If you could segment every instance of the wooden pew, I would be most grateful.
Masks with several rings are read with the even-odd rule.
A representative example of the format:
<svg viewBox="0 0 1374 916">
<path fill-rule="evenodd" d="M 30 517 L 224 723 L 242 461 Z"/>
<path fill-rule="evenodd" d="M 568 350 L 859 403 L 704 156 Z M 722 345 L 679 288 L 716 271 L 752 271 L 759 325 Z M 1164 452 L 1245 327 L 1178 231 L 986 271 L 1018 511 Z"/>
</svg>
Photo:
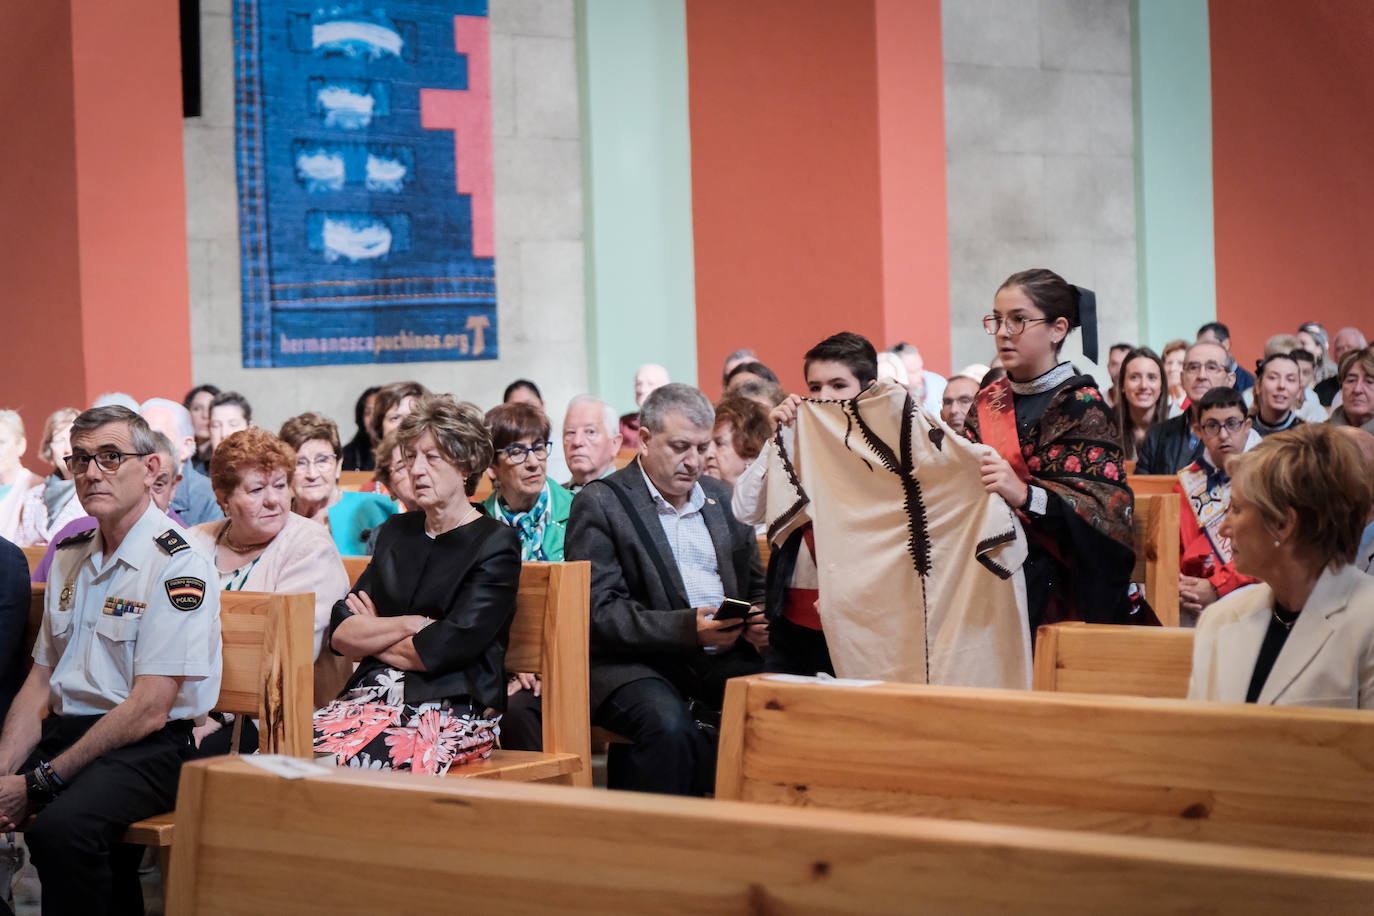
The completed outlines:
<svg viewBox="0 0 1374 916">
<path fill-rule="evenodd" d="M 543 752 L 496 750 L 489 759 L 453 768 L 448 775 L 469 777 L 549 781 L 591 787 L 591 768 L 588 652 L 590 563 L 582 561 L 561 563 L 523 562 L 506 660 L 506 670 L 536 673 L 542 677 L 542 712 Z M 343 558 L 351 583 L 356 582 L 370 558 Z"/>
<path fill-rule="evenodd" d="M 1039 627 L 1035 648 L 1033 690 L 1178 699 L 1186 698 L 1190 678 L 1194 633 L 1193 629 L 1103 625 L 1068 622 Z"/>
<path fill-rule="evenodd" d="M 757 675 L 728 682 L 718 765 L 716 798 L 869 811 L 1356 855 L 1374 859 L 1374 719 L 1368 712 L 888 684 L 859 687 L 784 682 Z"/>
<path fill-rule="evenodd" d="M 1161 495 L 1173 493 L 1173 486 L 1179 481 L 1175 475 L 1128 475 L 1127 482 L 1130 487 L 1137 497 L 1152 495 Z"/>
<path fill-rule="evenodd" d="M 339 488 L 348 491 L 358 491 L 372 481 L 375 473 L 371 471 L 341 471 L 339 481 Z"/>
<path fill-rule="evenodd" d="M 47 550 L 47 545 L 43 546 L 27 546 L 21 548 L 25 556 L 30 574 L 34 570 L 41 561 Z"/>
<path fill-rule="evenodd" d="M 46 585 L 42 583 L 32 583 L 31 588 L 31 598 L 28 619 L 26 625 L 23 660 L 24 672 L 25 677 L 32 667 L 32 651 L 38 637 L 44 612 Z"/>
<path fill-rule="evenodd" d="M 1179 623 L 1180 606 L 1178 587 L 1180 567 L 1179 526 L 1180 505 L 1177 495 L 1170 493 L 1166 495 L 1136 495 L 1133 521 L 1136 546 L 1136 562 L 1130 581 L 1143 585 L 1148 602 L 1165 627 L 1176 627 Z"/>
<path fill-rule="evenodd" d="M 639 449 L 635 448 L 621 448 L 617 453 L 615 460 L 615 466 L 617 470 L 622 469 L 630 464 L 640 453 Z"/>
<path fill-rule="evenodd" d="M 312 697 L 314 594 L 289 594 L 248 592 L 221 592 L 222 685 L 213 711 L 258 718 L 260 751 L 310 759 L 313 755 Z M 176 817 L 171 812 L 131 824 L 123 840 L 131 844 L 159 847 L 165 878 L 167 849 L 173 844 Z"/>
<path fill-rule="evenodd" d="M 1230 911 L 1250 913 L 1366 913 L 1374 893 L 1374 862 L 1363 859 L 1153 839 L 833 811 L 791 810 L 741 803 L 556 787 L 543 788 L 341 770 L 285 780 L 242 759 L 218 758 L 183 768 L 178 813 L 186 827 L 175 849 L 167 907 L 170 914 L 311 914 L 472 911 L 535 914 L 688 914 L 826 916 L 927 912 L 1060 914 L 1070 912 L 1145 914 Z"/>
</svg>

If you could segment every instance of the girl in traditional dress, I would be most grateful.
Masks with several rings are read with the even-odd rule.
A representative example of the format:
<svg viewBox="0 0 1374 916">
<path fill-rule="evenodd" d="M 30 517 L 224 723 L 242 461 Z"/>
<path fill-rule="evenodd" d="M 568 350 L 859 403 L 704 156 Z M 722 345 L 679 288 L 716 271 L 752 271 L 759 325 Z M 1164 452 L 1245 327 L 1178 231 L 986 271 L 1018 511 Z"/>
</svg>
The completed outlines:
<svg viewBox="0 0 1374 916">
<path fill-rule="evenodd" d="M 996 292 L 993 314 L 982 319 L 987 332 L 995 337 L 999 358 L 1008 376 L 981 389 L 965 424 L 970 439 L 992 446 L 981 464 L 985 489 L 1001 495 L 1018 514 L 1029 538 L 1029 554 L 1024 567 L 1032 638 L 1040 625 L 1071 619 L 1105 623 L 1158 623 L 1148 608 L 1134 614 L 1128 592 L 1134 557 L 1132 520 L 1133 496 L 1126 483 L 1119 429 L 1092 378 L 1078 373 L 1070 363 L 1058 361 L 1061 346 L 1070 331 L 1083 326 L 1085 355 L 1096 360 L 1095 299 L 1091 291 L 1072 286 L 1051 270 L 1033 269 L 1011 275 Z"/>
</svg>

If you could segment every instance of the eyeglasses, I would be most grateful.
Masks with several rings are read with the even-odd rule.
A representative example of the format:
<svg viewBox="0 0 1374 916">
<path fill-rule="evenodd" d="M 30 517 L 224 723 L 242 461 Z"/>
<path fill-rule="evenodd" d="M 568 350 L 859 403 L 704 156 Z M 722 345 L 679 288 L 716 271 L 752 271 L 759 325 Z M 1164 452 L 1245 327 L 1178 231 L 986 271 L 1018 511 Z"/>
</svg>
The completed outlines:
<svg viewBox="0 0 1374 916">
<path fill-rule="evenodd" d="M 1184 363 L 1183 371 L 1195 374 L 1203 370 L 1213 374 L 1222 373 L 1228 371 L 1227 367 L 1214 361 L 1209 361 L 1205 363 L 1193 362 Z"/>
<path fill-rule="evenodd" d="M 303 470 L 312 463 L 316 469 L 322 472 L 326 472 L 332 468 L 339 456 L 336 454 L 323 454 L 315 457 L 313 460 L 303 457 L 298 457 L 296 461 L 296 469 Z"/>
<path fill-rule="evenodd" d="M 548 440 L 534 443 L 528 446 L 519 443 L 513 444 L 497 451 L 505 456 L 509 464 L 520 464 L 526 461 L 528 455 L 532 453 L 539 459 L 546 459 L 553 443 Z"/>
<path fill-rule="evenodd" d="M 94 455 L 83 453 L 76 453 L 66 456 L 64 461 L 70 471 L 75 475 L 85 474 L 92 460 L 103 471 L 107 473 L 117 472 L 125 459 L 145 457 L 152 453 L 127 453 L 112 449 L 98 451 Z"/>
<path fill-rule="evenodd" d="M 1216 437 L 1223 429 L 1229 434 L 1234 434 L 1238 432 L 1246 421 L 1242 418 L 1233 417 L 1222 423 L 1212 419 L 1200 424 L 1200 427 L 1205 434 L 1210 437 Z"/>
<path fill-rule="evenodd" d="M 1028 324 L 1035 322 L 1046 322 L 1051 320 L 1046 318 L 1027 317 L 1018 314 L 1014 314 L 1005 318 L 998 315 L 985 315 L 981 321 L 985 330 L 989 335 L 995 334 L 1005 321 L 1008 333 L 1013 336 L 1017 336 L 1024 332 Z"/>
</svg>

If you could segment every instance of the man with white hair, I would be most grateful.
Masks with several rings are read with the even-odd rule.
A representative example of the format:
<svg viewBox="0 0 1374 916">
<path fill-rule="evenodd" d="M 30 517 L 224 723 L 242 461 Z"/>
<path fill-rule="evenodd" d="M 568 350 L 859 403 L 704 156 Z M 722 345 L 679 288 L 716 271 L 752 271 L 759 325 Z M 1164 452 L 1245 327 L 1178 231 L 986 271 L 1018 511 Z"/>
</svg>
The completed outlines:
<svg viewBox="0 0 1374 916">
<path fill-rule="evenodd" d="M 1332 366 L 1338 366 L 1341 358 L 1346 353 L 1367 346 L 1366 336 L 1358 329 L 1351 326 L 1340 329 L 1332 339 Z M 1340 405 L 1341 379 L 1334 374 L 1316 384 L 1315 389 L 1322 406 L 1333 408 Z"/>
<path fill-rule="evenodd" d="M 939 374 L 925 370 L 923 357 L 915 345 L 903 341 L 892 346 L 888 352 L 894 353 L 901 359 L 907 370 L 908 380 L 907 387 L 913 397 L 921 402 L 928 412 L 938 415 L 942 408 L 942 397 L 947 381 Z"/>
<path fill-rule="evenodd" d="M 589 482 L 606 477 L 615 472 L 615 459 L 622 442 L 619 419 L 613 408 L 591 395 L 583 394 L 573 398 L 569 404 L 562 428 L 562 436 L 565 459 L 572 478 L 562 486 L 576 494 Z"/>
<path fill-rule="evenodd" d="M 167 437 L 176 449 L 176 458 L 182 469 L 182 478 L 169 507 L 189 526 L 222 519 L 224 515 L 216 500 L 209 479 L 195 468 L 190 460 L 196 450 L 193 421 L 189 412 L 182 404 L 163 398 L 151 398 L 141 405 L 139 412 L 151 428 Z"/>
<path fill-rule="evenodd" d="M 670 379 L 668 372 L 663 366 L 656 364 L 643 364 L 636 372 L 634 379 L 635 401 L 637 409 L 653 391 L 669 383 Z M 635 449 L 639 448 L 639 417 L 637 411 L 620 416 L 620 430 L 625 447 Z"/>
</svg>

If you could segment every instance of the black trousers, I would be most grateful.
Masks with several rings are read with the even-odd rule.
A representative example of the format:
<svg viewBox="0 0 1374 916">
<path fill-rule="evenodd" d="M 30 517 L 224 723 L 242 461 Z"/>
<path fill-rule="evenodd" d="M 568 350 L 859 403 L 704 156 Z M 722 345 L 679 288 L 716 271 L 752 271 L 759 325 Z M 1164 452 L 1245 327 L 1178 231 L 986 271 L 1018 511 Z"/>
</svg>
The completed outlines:
<svg viewBox="0 0 1374 916">
<path fill-rule="evenodd" d="M 523 751 L 543 751 L 542 714 L 542 696 L 536 698 L 530 690 L 521 690 L 508 697 L 506 711 L 501 718 L 500 727 L 500 745 L 503 749 Z"/>
<path fill-rule="evenodd" d="M 828 645 L 823 632 L 795 624 L 782 617 L 769 622 L 769 651 L 767 659 L 767 670 L 771 673 L 782 673 L 809 676 L 822 672 L 834 676 L 833 666 L 828 650 Z"/>
<path fill-rule="evenodd" d="M 181 764 L 194 754 L 190 722 L 175 722 L 135 743 L 109 751 L 86 766 L 51 804 L 39 811 L 24 835 L 42 885 L 42 911 L 45 916 L 64 914 L 143 914 L 143 899 L 137 871 L 143 848 L 120 842 L 129 824 L 174 809 Z M 42 760 L 50 760 L 77 741 L 99 720 L 100 716 L 50 716 L 43 721 L 40 743 L 23 767 L 26 772 Z"/>
<path fill-rule="evenodd" d="M 714 741 L 698 726 L 689 701 L 695 701 L 711 711 L 720 711 L 727 679 L 761 672 L 763 665 L 757 654 L 750 648 L 737 646 L 729 652 L 702 657 L 687 673 L 679 672 L 675 683 L 660 677 L 643 678 L 620 686 L 593 712 L 592 723 L 630 739 L 632 745 L 615 744 L 608 750 L 607 788 L 681 795 L 703 795 L 714 787 L 716 749 Z"/>
</svg>

